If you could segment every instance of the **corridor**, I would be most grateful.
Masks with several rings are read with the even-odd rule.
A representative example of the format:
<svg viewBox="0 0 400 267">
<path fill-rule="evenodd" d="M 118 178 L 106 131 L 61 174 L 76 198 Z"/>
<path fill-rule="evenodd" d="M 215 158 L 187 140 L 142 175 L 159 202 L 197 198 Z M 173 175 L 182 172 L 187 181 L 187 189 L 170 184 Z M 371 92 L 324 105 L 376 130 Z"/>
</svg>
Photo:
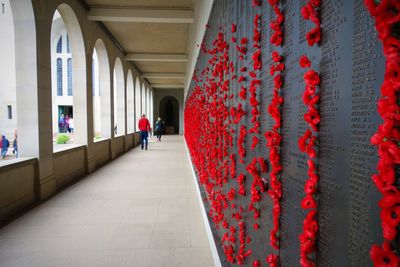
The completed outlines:
<svg viewBox="0 0 400 267">
<path fill-rule="evenodd" d="M 182 136 L 165 136 L 161 143 L 156 143 L 154 136 L 149 144 L 149 151 L 142 151 L 137 147 L 74 185 L 68 188 L 0 230 L 0 267 L 47 266 L 141 266 L 197 266 L 201 267 L 214 266 L 194 183 Z"/>
</svg>

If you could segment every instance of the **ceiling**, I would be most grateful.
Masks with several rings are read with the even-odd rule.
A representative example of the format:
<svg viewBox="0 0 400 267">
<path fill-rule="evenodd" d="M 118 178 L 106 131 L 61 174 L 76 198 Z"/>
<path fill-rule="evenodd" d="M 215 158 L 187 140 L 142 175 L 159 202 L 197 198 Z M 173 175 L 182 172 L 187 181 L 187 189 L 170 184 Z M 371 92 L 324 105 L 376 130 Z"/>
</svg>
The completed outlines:
<svg viewBox="0 0 400 267">
<path fill-rule="evenodd" d="M 154 89 L 162 89 L 166 88 L 183 89 L 185 80 L 185 74 L 188 57 L 188 48 L 189 34 L 193 19 L 194 0 L 85 0 L 90 8 L 88 15 L 89 20 L 102 22 L 127 53 L 125 60 L 132 61 L 142 75 L 151 85 Z"/>
</svg>

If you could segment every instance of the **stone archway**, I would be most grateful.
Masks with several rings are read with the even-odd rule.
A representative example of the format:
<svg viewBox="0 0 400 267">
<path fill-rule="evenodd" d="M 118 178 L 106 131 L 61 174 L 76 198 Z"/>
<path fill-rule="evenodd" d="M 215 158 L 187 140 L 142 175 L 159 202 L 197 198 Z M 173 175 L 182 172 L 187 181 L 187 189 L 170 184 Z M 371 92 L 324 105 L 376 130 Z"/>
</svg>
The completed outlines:
<svg viewBox="0 0 400 267">
<path fill-rule="evenodd" d="M 95 44 L 93 51 L 93 58 L 92 56 L 93 64 L 92 75 L 93 79 L 92 83 L 93 89 L 93 108 L 94 136 L 94 140 L 111 137 L 111 116 L 110 83 L 110 64 L 107 50 L 104 42 L 102 39 L 98 39 Z"/>
<path fill-rule="evenodd" d="M 159 115 L 165 123 L 166 129 L 166 134 L 179 134 L 179 119 L 180 121 L 179 114 L 179 103 L 177 99 L 175 97 L 171 96 L 166 96 L 160 101 L 159 110 Z"/>
<path fill-rule="evenodd" d="M 17 1 L 9 0 L 12 15 L 14 36 L 13 40 L 14 50 L 19 52 L 10 54 L 15 64 L 13 69 L 15 82 L 17 111 L 18 117 L 17 121 L 18 137 L 18 149 L 20 157 L 39 157 L 39 129 L 38 100 L 37 62 L 36 29 L 34 12 L 31 0 L 23 0 Z M 5 58 L 1 58 L 6 62 L 9 69 L 12 65 Z M 6 49 L 7 53 L 11 53 L 9 49 Z"/>
<path fill-rule="evenodd" d="M 69 115 L 73 118 L 73 143 L 78 144 L 87 144 L 88 140 L 87 136 L 87 105 L 86 56 L 84 39 L 78 18 L 70 5 L 63 3 L 58 6 L 53 15 L 51 30 L 51 40 L 50 38 L 51 52 L 52 84 L 53 134 L 59 132 L 60 119 L 62 118 L 59 110 L 66 108 L 72 108 Z M 63 49 L 67 51 L 66 53 L 72 55 L 62 69 L 66 69 L 70 74 L 60 71 L 61 81 L 59 82 L 66 85 L 60 86 L 60 92 L 58 92 L 58 85 L 57 76 L 58 70 L 57 65 L 59 58 L 61 67 L 67 59 L 63 59 L 58 56 L 56 52 L 55 40 L 57 40 L 60 32 L 66 30 L 67 38 Z M 52 148 L 56 150 L 60 147 L 54 141 Z M 65 122 L 62 122 L 63 130 L 65 130 Z"/>
</svg>

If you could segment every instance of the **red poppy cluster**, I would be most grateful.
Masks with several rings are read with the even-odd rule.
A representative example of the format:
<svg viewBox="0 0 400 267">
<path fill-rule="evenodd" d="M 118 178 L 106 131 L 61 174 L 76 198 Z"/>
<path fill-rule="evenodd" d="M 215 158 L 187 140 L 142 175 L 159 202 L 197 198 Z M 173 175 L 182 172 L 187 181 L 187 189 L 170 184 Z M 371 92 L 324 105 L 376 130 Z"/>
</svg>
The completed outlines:
<svg viewBox="0 0 400 267">
<path fill-rule="evenodd" d="M 257 99 L 257 90 L 261 83 L 257 78 L 256 71 L 261 70 L 260 23 L 260 16 L 256 15 L 254 21 L 256 28 L 253 38 L 255 51 L 252 55 L 253 63 L 253 69 L 249 72 L 245 66 L 237 72 L 233 63 L 229 58 L 229 46 L 222 31 L 212 43 L 212 48 L 207 48 L 203 41 L 201 45 L 201 51 L 207 58 L 206 65 L 203 70 L 194 72 L 193 79 L 195 85 L 186 102 L 185 111 L 185 136 L 190 153 L 200 181 L 205 190 L 210 206 L 208 214 L 217 229 L 225 231 L 221 239 L 222 248 L 229 263 L 243 265 L 252 252 L 246 246 L 252 241 L 246 229 L 245 212 L 251 212 L 255 221 L 253 228 L 257 230 L 261 226 L 256 222 L 260 216 L 259 203 L 261 199 L 261 194 L 266 190 L 260 173 L 267 173 L 267 165 L 264 158 L 257 157 L 247 167 L 247 171 L 253 179 L 251 190 L 245 191 L 246 173 L 236 174 L 237 161 L 244 165 L 246 156 L 246 148 L 245 144 L 248 133 L 253 134 L 251 148 L 255 149 L 259 142 L 257 134 L 260 126 L 258 121 L 259 111 L 259 103 Z M 245 125 L 240 125 L 239 131 L 235 132 L 235 124 L 240 124 L 246 115 L 245 104 L 240 102 L 236 105 L 232 105 L 229 100 L 236 96 L 230 89 L 231 80 L 237 80 L 241 87 L 238 98 L 251 104 L 252 124 L 251 129 L 247 129 Z M 243 61 L 247 55 L 248 38 L 244 37 L 237 43 L 236 34 L 237 26 L 232 23 L 231 30 L 232 35 L 231 41 L 238 52 L 239 59 Z M 248 196 L 250 203 L 247 208 L 235 204 L 235 200 L 239 197 Z M 233 145 L 235 135 L 237 136 L 238 154 L 229 152 Z M 252 266 L 259 266 L 260 260 L 255 259 Z M 229 189 L 228 184 L 230 179 L 236 180 Z M 248 100 L 247 96 L 246 82 L 250 87 Z M 254 1 L 254 6 L 258 7 L 261 1 Z M 229 214 L 232 220 L 228 220 L 227 214 Z"/>
<path fill-rule="evenodd" d="M 400 258 L 397 252 L 392 247 L 391 242 L 398 238 L 398 228 L 400 224 L 400 193 L 395 169 L 400 163 L 400 108 L 399 104 L 400 82 L 400 45 L 399 30 L 398 26 L 400 22 L 400 2 L 396 0 L 385 0 L 379 1 L 365 0 L 365 5 L 374 19 L 379 38 L 383 45 L 384 54 L 386 59 L 386 66 L 384 80 L 380 90 L 381 94 L 377 104 L 378 111 L 383 120 L 376 133 L 371 137 L 371 143 L 377 147 L 378 151 L 378 162 L 377 167 L 378 173 L 373 175 L 372 179 L 379 191 L 383 196 L 378 204 L 381 209 L 380 217 L 384 241 L 382 246 L 375 244 L 371 247 L 370 254 L 374 266 L 400 266 Z"/>
<path fill-rule="evenodd" d="M 262 157 L 258 158 L 253 158 L 252 162 L 247 165 L 246 169 L 249 174 L 253 176 L 253 181 L 251 187 L 251 192 L 250 190 L 251 195 L 249 207 L 248 206 L 249 211 L 253 212 L 253 217 L 255 221 L 254 228 L 257 231 L 259 226 L 257 222 L 260 216 L 260 209 L 258 208 L 258 204 L 261 200 L 262 193 L 266 191 L 266 188 L 262 179 L 260 175 L 261 172 L 267 172 L 267 169 L 265 161 Z M 260 168 L 257 167 L 258 164 Z"/>
<path fill-rule="evenodd" d="M 268 193 L 272 200 L 273 204 L 273 226 L 269 234 L 271 246 L 276 250 L 278 250 L 278 255 L 273 253 L 269 254 L 266 259 L 266 262 L 272 267 L 278 266 L 279 260 L 279 236 L 281 209 L 280 200 L 282 196 L 282 185 L 279 176 L 282 169 L 280 151 L 281 153 L 281 145 L 282 137 L 280 131 L 281 131 L 282 117 L 281 111 L 284 99 L 282 95 L 283 77 L 283 72 L 285 68 L 283 61 L 283 57 L 278 51 L 272 52 L 272 63 L 270 66 L 270 74 L 274 79 L 273 97 L 268 107 L 268 112 L 275 122 L 271 130 L 265 133 L 266 145 L 269 149 L 269 160 L 271 165 L 270 182 Z M 280 2 L 279 0 L 273 1 L 270 0 L 269 3 L 275 15 L 275 19 L 269 24 L 272 31 L 270 41 L 271 45 L 281 47 L 283 40 L 283 26 L 284 16 L 279 6 Z"/>
<path fill-rule="evenodd" d="M 320 24 L 321 26 L 320 15 L 320 0 L 309 0 L 306 5 L 304 5 L 301 9 L 301 13 L 304 19 L 313 22 L 316 26 L 306 34 L 306 38 L 309 45 L 312 46 L 319 43 L 321 38 L 321 29 Z"/>
<path fill-rule="evenodd" d="M 299 237 L 300 243 L 300 260 L 301 266 L 315 266 L 315 263 L 310 259 L 310 255 L 316 252 L 316 241 L 318 230 L 318 226 L 316 212 L 317 204 L 315 198 L 319 178 L 317 172 L 317 168 L 314 160 L 317 155 L 317 136 L 313 134 L 313 130 L 316 134 L 318 133 L 319 117 L 318 105 L 319 95 L 317 91 L 317 86 L 319 86 L 319 75 L 313 70 L 309 70 L 304 74 L 305 88 L 303 95 L 303 104 L 307 107 L 307 111 L 304 115 L 304 120 L 307 122 L 311 129 L 306 130 L 303 136 L 300 137 L 298 141 L 299 149 L 307 154 L 309 158 L 307 162 L 308 166 L 308 178 L 305 184 L 304 191 L 306 194 L 301 203 L 301 208 L 309 212 L 303 222 L 303 227 L 302 232 Z M 300 62 L 301 68 L 307 68 L 311 66 L 311 64 L 302 64 L 309 59 L 302 55 Z M 309 99 L 317 99 L 316 101 L 312 101 Z"/>
<path fill-rule="evenodd" d="M 307 70 L 303 77 L 305 84 L 305 89 L 302 98 L 304 105 L 308 108 L 303 117 L 310 128 L 306 129 L 305 133 L 298 140 L 298 144 L 300 151 L 306 153 L 308 157 L 307 163 L 308 167 L 308 177 L 304 187 L 305 196 L 301 203 L 301 208 L 307 212 L 306 217 L 303 222 L 302 232 L 299 237 L 300 245 L 300 265 L 307 267 L 317 266 L 315 262 L 312 258 L 316 251 L 316 243 L 318 231 L 317 210 L 317 206 L 316 195 L 319 178 L 315 161 L 317 154 L 318 127 L 320 122 L 320 116 L 318 108 L 318 104 L 320 99 L 320 95 L 317 89 L 320 84 L 320 78 L 319 73 L 311 69 L 312 62 L 306 55 L 302 55 L 299 60 L 300 67 Z M 304 19 L 310 21 L 315 24 L 315 28 L 308 32 L 306 37 L 309 47 L 319 43 L 321 38 L 320 17 L 320 0 L 309 0 L 301 9 L 301 13 Z"/>
<path fill-rule="evenodd" d="M 256 71 L 261 70 L 262 66 L 261 59 L 261 43 L 260 45 L 261 39 L 261 15 L 256 14 L 253 21 L 254 25 L 253 36 L 253 47 L 255 49 L 252 55 L 253 71 L 250 71 L 249 74 L 251 78 L 249 90 L 250 94 L 250 104 L 252 108 L 251 113 L 251 121 L 253 128 L 249 129 L 249 133 L 253 133 L 252 142 L 252 149 L 254 150 L 258 143 L 258 138 L 260 123 L 258 118 L 260 114 L 259 107 L 259 102 L 257 98 L 257 90 L 261 84 L 261 80 L 257 79 Z"/>
</svg>

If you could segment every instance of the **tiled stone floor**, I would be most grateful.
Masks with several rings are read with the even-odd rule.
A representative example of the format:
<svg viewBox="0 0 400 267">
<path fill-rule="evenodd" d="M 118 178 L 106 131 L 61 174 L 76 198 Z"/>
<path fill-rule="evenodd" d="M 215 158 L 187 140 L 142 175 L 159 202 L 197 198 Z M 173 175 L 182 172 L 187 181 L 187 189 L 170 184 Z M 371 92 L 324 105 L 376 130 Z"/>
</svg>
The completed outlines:
<svg viewBox="0 0 400 267">
<path fill-rule="evenodd" d="M 108 266 L 112 267 L 121 266 L 167 266 L 203 267 L 214 266 L 191 172 L 182 136 L 164 136 L 162 143 L 150 142 L 148 152 L 136 148 L 51 199 L 0 230 L 0 267 L 51 266 L 81 266 L 88 267 Z"/>
</svg>

